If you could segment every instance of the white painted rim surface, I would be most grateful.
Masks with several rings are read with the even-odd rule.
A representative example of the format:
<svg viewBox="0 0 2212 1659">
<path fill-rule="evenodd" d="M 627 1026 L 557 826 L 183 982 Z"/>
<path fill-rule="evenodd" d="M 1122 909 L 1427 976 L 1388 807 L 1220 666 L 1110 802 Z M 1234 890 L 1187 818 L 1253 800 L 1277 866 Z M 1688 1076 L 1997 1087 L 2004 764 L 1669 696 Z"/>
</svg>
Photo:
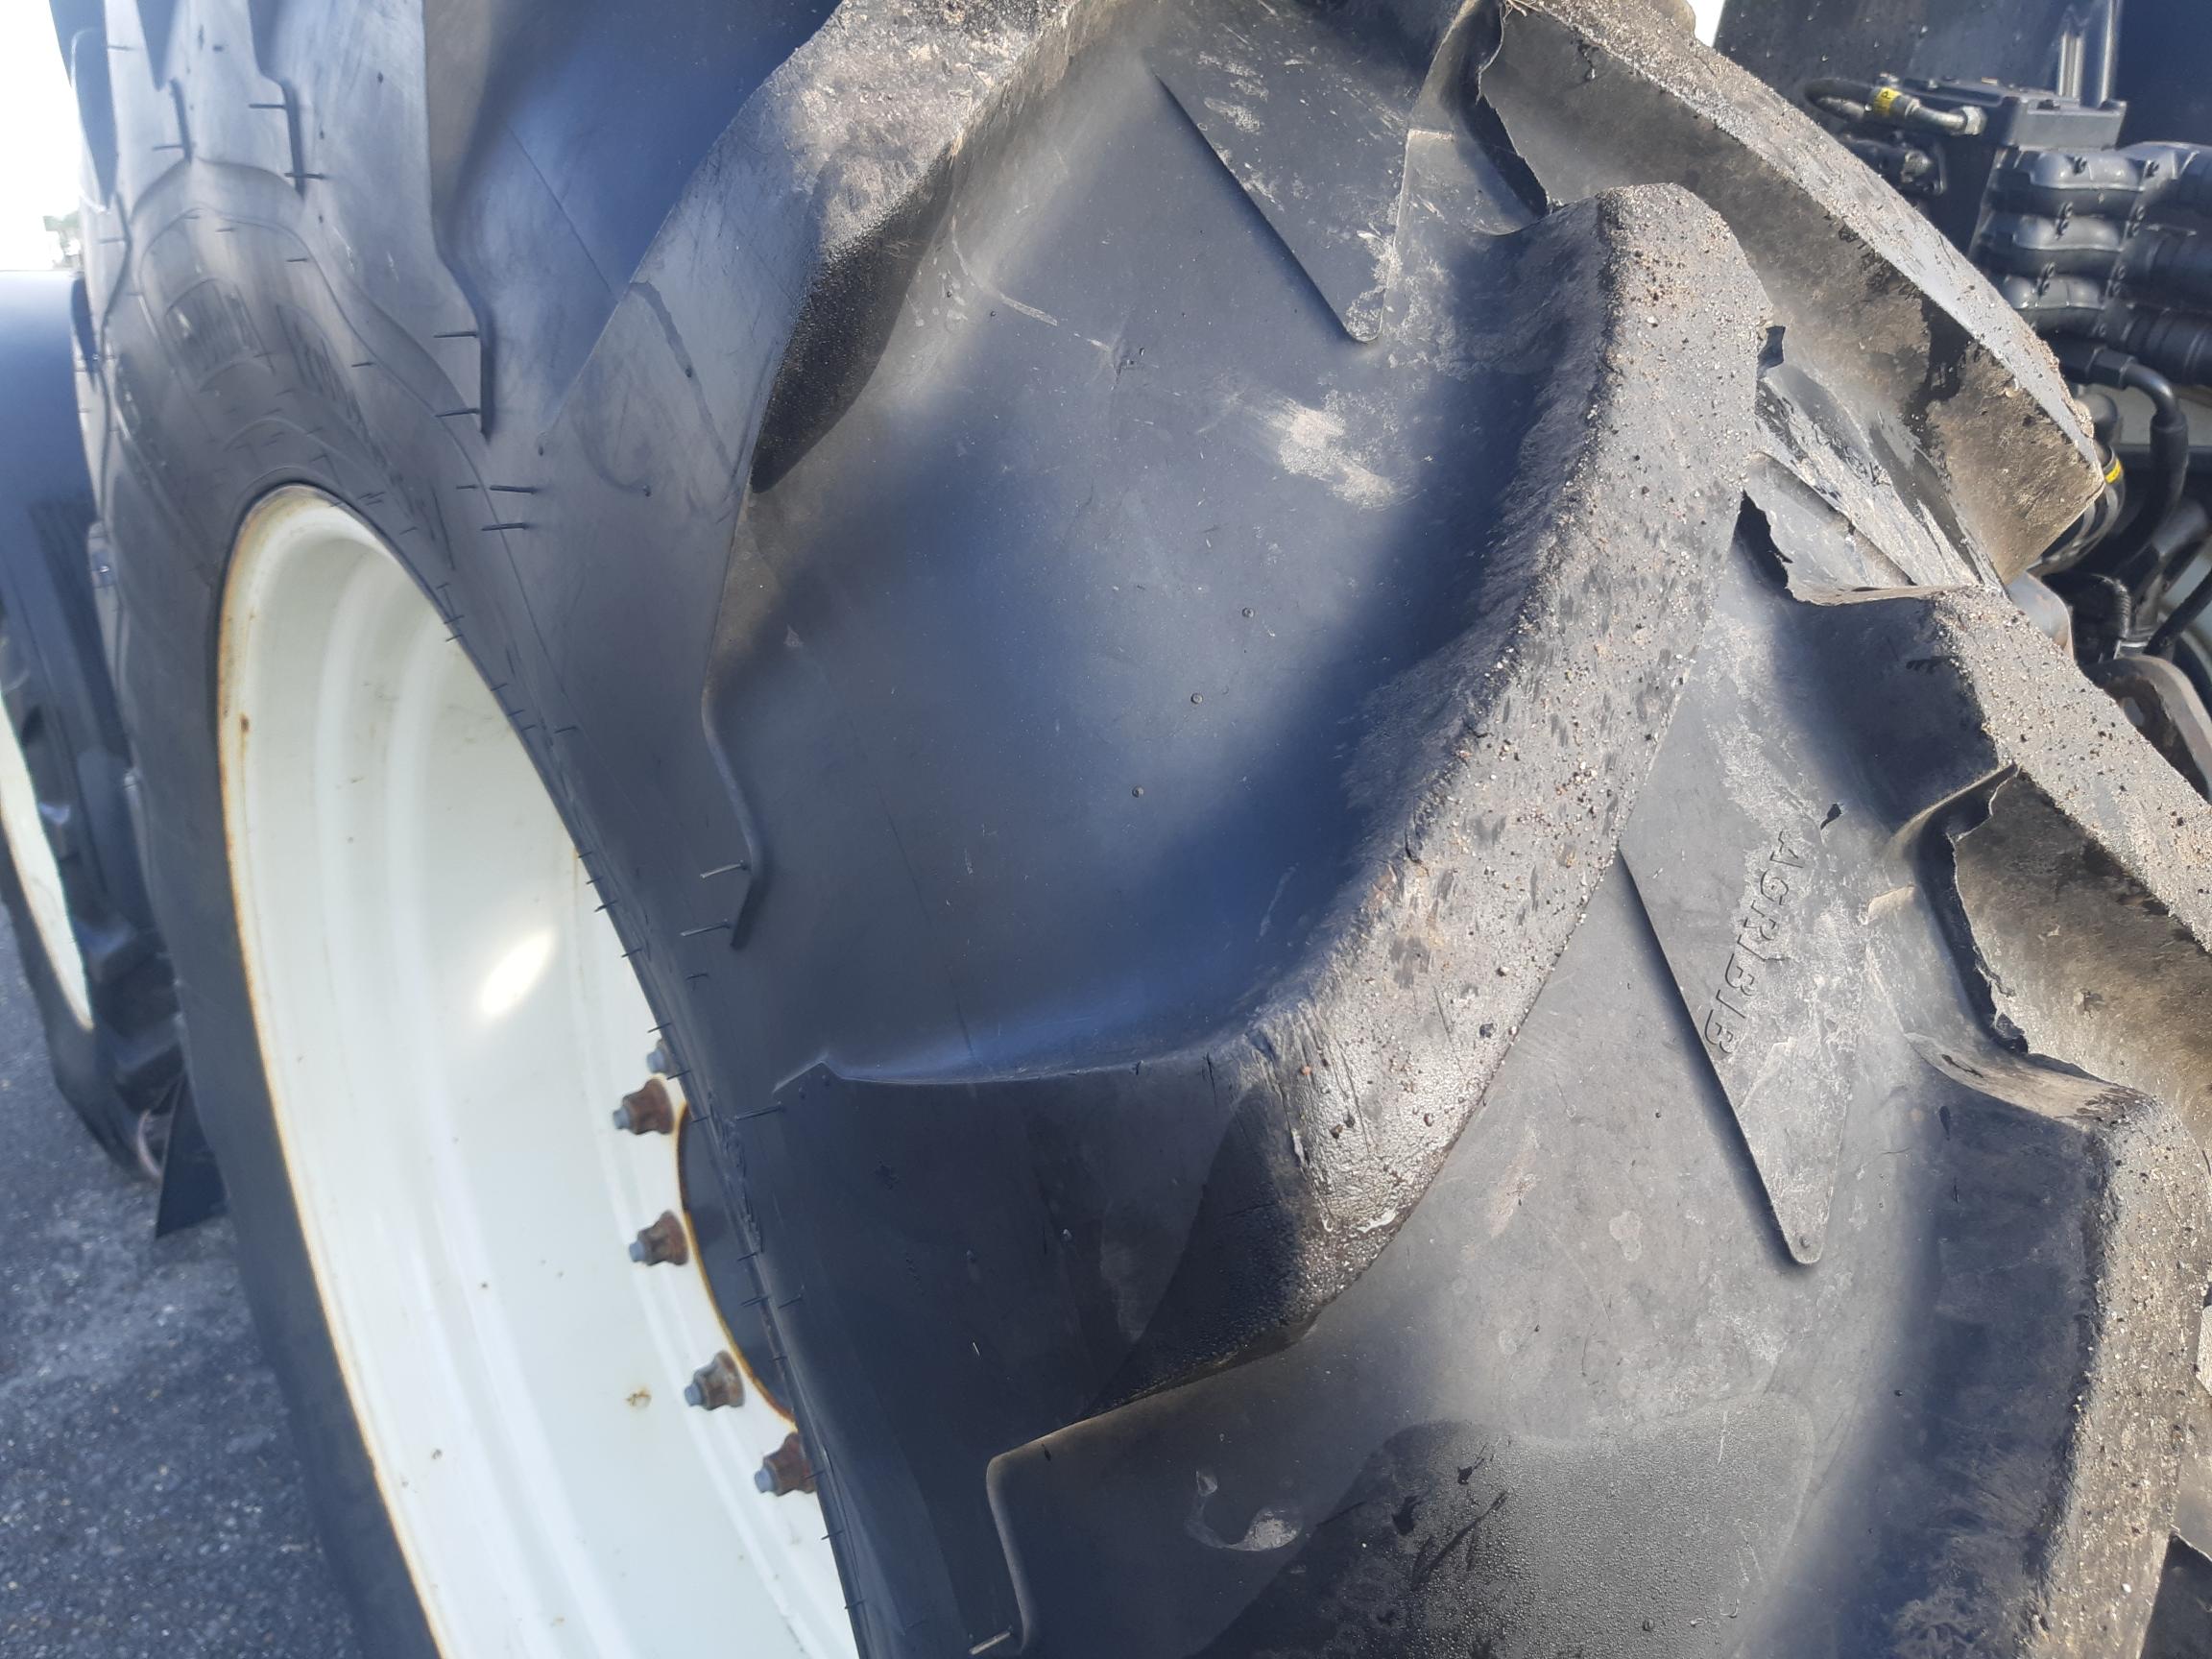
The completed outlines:
<svg viewBox="0 0 2212 1659">
<path fill-rule="evenodd" d="M 316 1280 L 376 1477 L 440 1648 L 446 1658 L 850 1654 L 854 1645 L 818 1501 L 757 1492 L 753 1476 L 790 1427 L 750 1388 L 744 1406 L 706 1412 L 682 1399 L 692 1371 L 729 1345 L 697 1265 L 637 1265 L 626 1254 L 633 1236 L 665 1211 L 680 1212 L 675 1137 L 615 1131 L 610 1114 L 644 1079 L 652 1016 L 538 774 L 483 681 L 399 563 L 366 524 L 319 492 L 287 488 L 258 505 L 241 530 L 224 601 L 219 716 L 226 817 L 241 936 L 273 1105 Z"/>
<path fill-rule="evenodd" d="M 28 763 L 12 719 L 0 711 L 0 834 L 4 834 L 30 916 L 46 959 L 78 1025 L 89 1031 L 93 1022 L 87 973 L 68 912 L 60 873 L 46 831 Z"/>
</svg>

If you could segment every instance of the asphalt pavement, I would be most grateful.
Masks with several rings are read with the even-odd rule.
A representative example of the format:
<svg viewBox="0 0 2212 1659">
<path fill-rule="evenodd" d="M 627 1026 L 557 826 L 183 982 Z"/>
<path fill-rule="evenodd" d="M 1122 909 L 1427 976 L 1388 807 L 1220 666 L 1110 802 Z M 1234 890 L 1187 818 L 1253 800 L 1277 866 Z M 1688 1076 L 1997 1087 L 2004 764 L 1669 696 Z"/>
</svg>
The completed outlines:
<svg viewBox="0 0 2212 1659">
<path fill-rule="evenodd" d="M 34 1004 L 0 916 L 0 1654 L 9 1659 L 220 1659 L 275 1654 L 290 1659 L 363 1659 L 308 1515 L 281 1400 L 245 1306 L 228 1224 L 219 1220 L 158 1242 L 152 1238 L 153 1190 L 113 1166 L 84 1133 L 52 1083 Z"/>
</svg>

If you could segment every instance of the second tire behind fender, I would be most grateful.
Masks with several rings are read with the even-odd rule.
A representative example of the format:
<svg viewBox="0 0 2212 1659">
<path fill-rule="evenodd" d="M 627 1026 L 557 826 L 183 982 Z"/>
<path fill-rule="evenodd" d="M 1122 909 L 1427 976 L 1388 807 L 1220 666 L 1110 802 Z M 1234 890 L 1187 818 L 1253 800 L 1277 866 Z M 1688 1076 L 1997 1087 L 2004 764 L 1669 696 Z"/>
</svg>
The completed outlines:
<svg viewBox="0 0 2212 1659">
<path fill-rule="evenodd" d="M 97 1141 L 117 1162 L 157 1175 L 182 1070 L 170 966 L 149 914 L 130 801 L 134 781 L 100 633 L 88 540 L 97 535 L 75 403 L 70 275 L 0 274 L 0 380 L 10 391 L 0 414 L 0 832 L 7 842 L 0 887 L 39 1012 L 57 1082 Z"/>
</svg>

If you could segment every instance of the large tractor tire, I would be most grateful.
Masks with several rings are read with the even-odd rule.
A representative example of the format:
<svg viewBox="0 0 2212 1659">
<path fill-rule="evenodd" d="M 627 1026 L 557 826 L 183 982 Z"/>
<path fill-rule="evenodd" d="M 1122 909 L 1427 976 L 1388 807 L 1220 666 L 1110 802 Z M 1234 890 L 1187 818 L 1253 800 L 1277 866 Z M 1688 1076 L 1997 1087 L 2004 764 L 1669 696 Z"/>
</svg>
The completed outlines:
<svg viewBox="0 0 2212 1659">
<path fill-rule="evenodd" d="M 70 277 L 66 275 L 8 274 L 0 278 L 0 888 L 60 1090 L 103 1147 L 120 1163 L 148 1176 L 158 1176 L 183 1073 L 169 964 L 152 922 L 135 842 L 129 753 L 103 648 L 97 606 L 92 494 L 77 423 Z"/>
<path fill-rule="evenodd" d="M 1778 98 L 1640 5 L 933 0 L 372 5 L 115 0 L 67 36 L 90 145 L 88 434 L 120 587 L 119 684 L 145 778 L 155 904 L 180 967 L 194 1081 L 330 1537 L 374 1653 L 1017 1655 L 2136 1653 L 2200 1461 L 2195 1353 L 2206 1282 L 2208 811 L 2004 593 L 2101 487 L 2056 364 L 1923 222 Z"/>
</svg>

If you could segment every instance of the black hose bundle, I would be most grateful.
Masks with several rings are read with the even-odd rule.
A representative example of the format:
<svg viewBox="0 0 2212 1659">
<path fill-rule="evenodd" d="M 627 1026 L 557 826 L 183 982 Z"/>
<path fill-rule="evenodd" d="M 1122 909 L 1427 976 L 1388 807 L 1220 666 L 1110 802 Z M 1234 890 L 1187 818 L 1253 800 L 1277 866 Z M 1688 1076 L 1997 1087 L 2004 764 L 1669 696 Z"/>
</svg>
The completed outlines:
<svg viewBox="0 0 2212 1659">
<path fill-rule="evenodd" d="M 2060 338 L 2051 342 L 2063 371 L 2071 381 L 2142 392 L 2153 404 L 2151 425 L 2152 477 L 2135 513 L 2095 551 L 2100 569 L 2118 570 L 2150 542 L 2177 508 L 2186 484 L 2189 459 L 2189 428 L 2172 379 L 2132 357 L 2080 338 Z"/>
</svg>

